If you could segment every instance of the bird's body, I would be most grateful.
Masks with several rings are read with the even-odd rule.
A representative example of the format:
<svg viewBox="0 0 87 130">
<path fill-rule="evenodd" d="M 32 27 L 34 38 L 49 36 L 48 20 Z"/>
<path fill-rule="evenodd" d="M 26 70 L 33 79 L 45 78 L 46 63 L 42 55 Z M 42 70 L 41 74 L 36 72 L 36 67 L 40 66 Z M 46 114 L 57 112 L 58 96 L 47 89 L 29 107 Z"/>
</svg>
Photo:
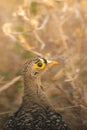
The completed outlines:
<svg viewBox="0 0 87 130">
<path fill-rule="evenodd" d="M 4 130 L 70 130 L 67 125 L 66 125 L 62 119 L 62 116 L 58 113 L 55 110 L 49 102 L 43 90 L 42 89 L 41 82 L 39 76 L 41 73 L 42 75 L 41 71 L 44 70 L 40 68 L 40 71 L 39 68 L 37 66 L 33 66 L 37 64 L 38 64 L 39 67 L 41 67 L 42 60 L 39 58 L 35 59 L 34 58 L 34 64 L 32 64 L 33 61 L 29 62 L 27 62 L 24 68 L 24 86 L 25 84 L 24 91 L 24 95 L 22 104 L 18 111 L 12 115 L 8 121 L 5 125 L 5 126 Z M 35 67 L 35 70 L 31 68 L 31 71 L 30 68 L 31 66 Z M 43 60 L 44 64 L 48 64 L 44 62 L 46 61 L 44 60 Z M 39 69 L 36 69 L 37 68 Z"/>
</svg>

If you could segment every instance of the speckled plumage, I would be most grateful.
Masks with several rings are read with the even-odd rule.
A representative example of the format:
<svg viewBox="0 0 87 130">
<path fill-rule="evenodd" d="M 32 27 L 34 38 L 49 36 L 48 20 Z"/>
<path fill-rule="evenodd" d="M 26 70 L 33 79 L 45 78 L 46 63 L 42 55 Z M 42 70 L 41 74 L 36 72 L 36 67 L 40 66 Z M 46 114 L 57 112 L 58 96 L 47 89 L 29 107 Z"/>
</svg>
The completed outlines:
<svg viewBox="0 0 87 130">
<path fill-rule="evenodd" d="M 45 94 L 42 90 L 40 79 L 40 74 L 37 75 L 39 76 L 36 76 L 36 73 L 34 72 L 41 73 L 37 71 L 32 69 L 32 66 L 34 62 L 35 64 L 37 60 L 38 62 L 38 58 L 35 59 L 27 62 L 24 68 L 24 86 L 25 84 L 24 91 L 24 95 L 22 104 L 18 111 L 13 114 L 5 125 L 4 130 L 70 130 L 67 125 L 66 125 L 62 119 L 62 116 L 54 110 L 54 109 L 50 104 Z M 31 75 L 35 74 L 34 76 Z"/>
</svg>

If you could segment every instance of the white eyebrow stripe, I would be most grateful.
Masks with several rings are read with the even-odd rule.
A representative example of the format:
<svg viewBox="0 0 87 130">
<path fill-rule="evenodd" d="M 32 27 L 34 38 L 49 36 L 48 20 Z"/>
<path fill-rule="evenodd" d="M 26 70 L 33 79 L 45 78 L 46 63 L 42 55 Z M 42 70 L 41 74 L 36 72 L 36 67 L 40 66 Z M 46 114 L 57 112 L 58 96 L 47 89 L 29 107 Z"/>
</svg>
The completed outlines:
<svg viewBox="0 0 87 130">
<path fill-rule="evenodd" d="M 40 58 L 39 57 L 40 61 L 44 62 L 44 60 Z"/>
<path fill-rule="evenodd" d="M 47 63 L 51 63 L 52 61 L 51 60 L 47 60 Z"/>
<path fill-rule="evenodd" d="M 40 58 L 39 57 L 40 61 L 44 62 L 44 59 Z M 47 63 L 51 63 L 52 61 L 51 60 L 47 60 Z"/>
</svg>

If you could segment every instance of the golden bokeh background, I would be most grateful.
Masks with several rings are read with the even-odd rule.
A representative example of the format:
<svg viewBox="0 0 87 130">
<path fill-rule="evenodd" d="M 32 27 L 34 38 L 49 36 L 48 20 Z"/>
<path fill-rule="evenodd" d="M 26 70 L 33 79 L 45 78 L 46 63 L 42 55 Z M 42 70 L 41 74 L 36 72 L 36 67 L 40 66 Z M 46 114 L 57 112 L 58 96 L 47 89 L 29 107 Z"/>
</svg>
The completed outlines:
<svg viewBox="0 0 87 130">
<path fill-rule="evenodd" d="M 56 110 L 60 112 L 65 120 L 73 130 L 87 130 L 87 0 L 41 0 L 43 1 L 37 0 L 23 0 L 19 1 L 15 0 L 9 1 L 11 0 L 4 0 L 0 2 L 0 112 L 1 114 L 9 111 L 13 112 L 18 108 L 22 100 L 23 92 L 23 81 L 21 77 L 21 73 L 23 65 L 27 59 L 31 58 L 38 55 L 43 56 L 48 59 L 55 60 L 59 61 L 59 65 L 51 68 L 43 78 L 42 81 L 45 87 L 44 88 L 48 97 Z"/>
</svg>

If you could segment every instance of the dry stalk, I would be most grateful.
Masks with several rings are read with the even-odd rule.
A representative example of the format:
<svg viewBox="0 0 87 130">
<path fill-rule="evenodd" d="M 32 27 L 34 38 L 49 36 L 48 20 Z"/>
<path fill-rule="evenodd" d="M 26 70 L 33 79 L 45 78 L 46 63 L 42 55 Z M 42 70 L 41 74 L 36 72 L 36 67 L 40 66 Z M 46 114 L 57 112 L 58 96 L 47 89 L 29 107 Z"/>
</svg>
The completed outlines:
<svg viewBox="0 0 87 130">
<path fill-rule="evenodd" d="M 16 77 L 6 84 L 0 88 L 0 92 L 2 92 L 9 88 L 10 87 L 22 78 L 20 77 L 22 76 L 18 76 Z"/>
<path fill-rule="evenodd" d="M 60 111 L 64 111 L 70 109 L 76 108 L 79 107 L 75 105 L 73 106 L 64 107 L 60 108 L 56 108 L 56 110 Z"/>
<path fill-rule="evenodd" d="M 41 46 L 41 50 L 44 49 L 45 45 L 44 41 L 43 41 L 37 33 L 38 32 L 34 31 L 34 35 L 36 38 L 39 43 L 40 41 Z"/>
<path fill-rule="evenodd" d="M 54 87 L 58 88 L 65 98 L 72 104 L 73 104 L 73 102 L 71 98 L 62 88 L 60 84 L 59 84 Z"/>
</svg>

